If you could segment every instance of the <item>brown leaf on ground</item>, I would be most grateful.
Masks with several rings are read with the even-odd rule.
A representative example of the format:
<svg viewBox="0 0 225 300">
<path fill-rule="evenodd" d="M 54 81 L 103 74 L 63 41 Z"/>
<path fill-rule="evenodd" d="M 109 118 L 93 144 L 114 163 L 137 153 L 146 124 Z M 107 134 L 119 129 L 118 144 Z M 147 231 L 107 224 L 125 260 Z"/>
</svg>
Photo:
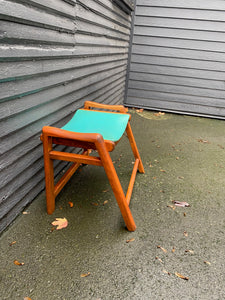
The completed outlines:
<svg viewBox="0 0 225 300">
<path fill-rule="evenodd" d="M 21 214 L 25 215 L 30 214 L 30 212 L 25 211 Z"/>
<path fill-rule="evenodd" d="M 160 169 L 160 172 L 162 172 L 166 173 L 166 171 L 162 169 Z"/>
<path fill-rule="evenodd" d="M 164 262 L 157 256 L 154 258 L 158 260 L 162 263 Z"/>
<path fill-rule="evenodd" d="M 164 273 L 168 275 L 171 275 L 171 273 L 165 270 L 163 270 L 163 274 Z"/>
<path fill-rule="evenodd" d="M 53 226 L 57 226 L 56 229 L 57 230 L 64 228 L 66 228 L 68 226 L 68 222 L 66 218 L 56 218 L 56 220 L 51 223 Z"/>
<path fill-rule="evenodd" d="M 24 300 L 33 300 L 29 297 L 24 297 Z"/>
<path fill-rule="evenodd" d="M 145 109 L 136 109 L 136 112 L 142 113 L 144 110 Z"/>
<path fill-rule="evenodd" d="M 73 202 L 71 202 L 69 201 L 68 203 L 71 209 L 74 205 Z"/>
<path fill-rule="evenodd" d="M 187 253 L 195 254 L 194 253 L 194 252 L 195 251 L 191 250 L 188 249 L 184 251 Z"/>
<path fill-rule="evenodd" d="M 109 191 L 109 189 L 105 189 L 107 190 L 104 190 L 101 192 L 105 193 Z"/>
<path fill-rule="evenodd" d="M 218 144 L 218 148 L 219 146 L 222 150 L 223 149 L 225 148 L 223 146 Z"/>
<path fill-rule="evenodd" d="M 174 210 L 177 208 L 171 205 L 168 205 L 166 206 Z"/>
<path fill-rule="evenodd" d="M 183 213 L 184 217 L 186 217 L 186 213 L 185 212 Z"/>
<path fill-rule="evenodd" d="M 100 205 L 99 204 L 95 202 L 92 202 L 91 205 L 96 206 Z"/>
<path fill-rule="evenodd" d="M 126 240 L 126 243 L 129 243 L 135 241 L 135 238 L 130 238 L 132 239 Z"/>
<path fill-rule="evenodd" d="M 184 236 L 188 237 L 188 234 L 185 230 L 183 234 L 184 234 Z"/>
<path fill-rule="evenodd" d="M 159 248 L 165 253 L 167 253 L 167 250 L 159 245 L 156 247 Z"/>
<path fill-rule="evenodd" d="M 198 142 L 203 143 L 208 143 L 209 145 L 210 142 L 208 140 L 198 139 Z"/>
<path fill-rule="evenodd" d="M 19 266 L 23 266 L 24 265 L 23 261 L 22 263 L 17 260 L 14 260 L 14 264 Z"/>
<path fill-rule="evenodd" d="M 184 179 L 184 177 L 183 176 L 179 176 L 178 179 Z"/>
<path fill-rule="evenodd" d="M 12 242 L 8 245 L 11 246 L 15 244 L 17 242 L 15 241 Z"/>
<path fill-rule="evenodd" d="M 106 205 L 108 202 L 108 200 L 105 200 L 103 204 L 104 205 Z"/>
<path fill-rule="evenodd" d="M 182 207 L 190 207 L 190 205 L 186 202 L 184 202 L 173 200 L 172 203 L 173 201 L 174 205 Z"/>
<path fill-rule="evenodd" d="M 211 263 L 207 261 L 204 261 L 205 264 L 211 265 Z"/>
<path fill-rule="evenodd" d="M 154 113 L 154 116 L 160 117 L 158 116 L 164 116 L 166 114 L 163 112 L 157 112 L 159 113 Z"/>
<path fill-rule="evenodd" d="M 173 254 L 175 251 L 175 247 L 173 247 L 171 251 L 172 251 Z"/>
<path fill-rule="evenodd" d="M 87 277 L 92 273 L 88 272 L 80 275 L 82 278 Z"/>
<path fill-rule="evenodd" d="M 185 280 L 189 280 L 189 277 L 184 276 L 181 274 L 177 272 L 175 272 L 175 275 L 180 278 Z"/>
</svg>

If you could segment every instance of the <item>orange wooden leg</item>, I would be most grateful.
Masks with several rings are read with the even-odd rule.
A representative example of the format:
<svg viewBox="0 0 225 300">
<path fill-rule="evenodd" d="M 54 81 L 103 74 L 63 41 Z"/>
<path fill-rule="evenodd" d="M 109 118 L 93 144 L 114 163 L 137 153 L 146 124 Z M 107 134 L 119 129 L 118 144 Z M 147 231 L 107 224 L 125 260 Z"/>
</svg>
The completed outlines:
<svg viewBox="0 0 225 300">
<path fill-rule="evenodd" d="M 53 161 L 54 160 L 50 159 L 49 153 L 52 149 L 52 138 L 44 134 L 43 135 L 43 145 L 44 159 L 45 175 L 46 195 L 47 214 L 51 214 L 54 212 L 55 208 L 55 204 L 54 185 L 54 178 Z"/>
<path fill-rule="evenodd" d="M 135 231 L 136 227 L 135 223 L 128 204 L 127 202 L 121 185 L 115 169 L 110 156 L 108 152 L 104 143 L 103 139 L 99 139 L 97 143 L 96 144 L 97 149 L 99 154 L 104 168 L 108 178 L 113 191 L 119 207 L 125 223 L 129 231 Z"/>
<path fill-rule="evenodd" d="M 130 122 L 128 122 L 126 130 L 129 141 L 134 155 L 135 159 L 139 159 L 139 162 L 138 169 L 140 173 L 145 173 L 141 158 L 135 141 L 131 127 Z"/>
</svg>

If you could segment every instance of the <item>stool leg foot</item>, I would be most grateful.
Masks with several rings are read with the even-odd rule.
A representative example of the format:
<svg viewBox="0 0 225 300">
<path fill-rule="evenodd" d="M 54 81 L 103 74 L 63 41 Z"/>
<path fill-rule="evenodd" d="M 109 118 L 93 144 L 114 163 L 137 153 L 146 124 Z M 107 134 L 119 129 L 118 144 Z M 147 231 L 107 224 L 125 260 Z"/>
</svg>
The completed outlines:
<svg viewBox="0 0 225 300">
<path fill-rule="evenodd" d="M 55 208 L 55 204 L 54 185 L 54 176 L 53 161 L 54 160 L 50 159 L 49 153 L 52 149 L 52 138 L 45 135 L 43 135 L 44 162 L 45 174 L 46 197 L 47 214 L 51 214 L 54 212 Z"/>
</svg>

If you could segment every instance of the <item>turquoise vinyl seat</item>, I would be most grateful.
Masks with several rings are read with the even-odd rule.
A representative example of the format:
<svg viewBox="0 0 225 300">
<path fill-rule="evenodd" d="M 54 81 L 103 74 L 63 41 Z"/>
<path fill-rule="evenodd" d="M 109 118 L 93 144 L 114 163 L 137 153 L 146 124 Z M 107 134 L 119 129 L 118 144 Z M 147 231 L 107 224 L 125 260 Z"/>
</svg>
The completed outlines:
<svg viewBox="0 0 225 300">
<path fill-rule="evenodd" d="M 102 135 L 104 140 L 109 140 L 115 142 L 121 139 L 123 134 L 126 129 L 130 116 L 129 114 L 112 113 L 99 111 L 88 110 L 78 109 L 70 121 L 66 125 L 61 128 L 62 129 L 69 131 L 83 133 L 98 133 Z"/>
</svg>

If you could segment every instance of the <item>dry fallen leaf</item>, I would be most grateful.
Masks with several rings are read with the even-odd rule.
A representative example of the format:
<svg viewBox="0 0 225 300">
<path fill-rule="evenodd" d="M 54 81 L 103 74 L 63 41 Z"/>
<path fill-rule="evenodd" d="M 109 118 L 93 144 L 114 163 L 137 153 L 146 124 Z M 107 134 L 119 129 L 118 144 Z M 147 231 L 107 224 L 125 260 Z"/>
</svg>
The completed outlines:
<svg viewBox="0 0 225 300">
<path fill-rule="evenodd" d="M 207 261 L 204 261 L 205 264 L 211 265 L 211 263 Z"/>
<path fill-rule="evenodd" d="M 163 262 L 160 258 L 156 256 L 155 259 L 159 260 L 162 264 Z"/>
<path fill-rule="evenodd" d="M 190 249 L 184 251 L 187 253 L 195 254 L 194 253 L 194 251 L 192 250 L 188 250 Z"/>
<path fill-rule="evenodd" d="M 29 297 L 24 297 L 24 300 L 33 300 Z"/>
<path fill-rule="evenodd" d="M 126 243 L 129 243 L 135 241 L 135 238 L 130 238 L 132 239 L 126 240 Z"/>
<path fill-rule="evenodd" d="M 168 275 L 171 275 L 171 273 L 165 270 L 163 270 L 163 274 L 164 273 Z"/>
<path fill-rule="evenodd" d="M 15 241 L 12 242 L 8 245 L 11 246 L 15 244 L 17 242 Z"/>
<path fill-rule="evenodd" d="M 166 114 L 162 112 L 157 112 L 159 113 L 154 113 L 154 116 L 158 116 L 156 117 L 160 116 L 164 116 Z"/>
<path fill-rule="evenodd" d="M 162 169 L 160 169 L 160 171 L 166 173 L 166 171 Z"/>
<path fill-rule="evenodd" d="M 165 253 L 167 253 L 167 250 L 164 248 L 158 245 L 157 248 L 159 248 Z"/>
<path fill-rule="evenodd" d="M 68 203 L 71 209 L 74 205 L 73 202 L 71 202 L 69 201 Z"/>
<path fill-rule="evenodd" d="M 185 230 L 183 234 L 184 234 L 184 236 L 188 237 L 188 234 Z"/>
<path fill-rule="evenodd" d="M 174 204 L 174 205 L 182 207 L 190 207 L 190 205 L 186 202 L 182 202 L 174 200 L 172 201 Z"/>
<path fill-rule="evenodd" d="M 175 207 L 171 205 L 167 205 L 167 207 L 172 208 L 173 210 L 177 209 Z"/>
<path fill-rule="evenodd" d="M 98 206 L 100 204 L 93 202 L 91 204 L 94 206 Z"/>
<path fill-rule="evenodd" d="M 108 200 L 105 200 L 103 204 L 104 205 L 106 205 L 108 202 Z"/>
<path fill-rule="evenodd" d="M 57 230 L 64 228 L 66 228 L 68 226 L 68 222 L 66 218 L 56 218 L 56 220 L 51 223 L 53 226 L 57 226 L 56 229 Z"/>
<path fill-rule="evenodd" d="M 30 214 L 30 212 L 24 211 L 25 212 L 21 213 L 25 215 Z"/>
<path fill-rule="evenodd" d="M 208 140 L 198 139 L 198 142 L 204 143 L 208 143 L 209 145 L 210 142 Z"/>
<path fill-rule="evenodd" d="M 92 273 L 88 272 L 86 273 L 79 275 L 83 278 L 88 276 Z"/>
<path fill-rule="evenodd" d="M 173 254 L 175 251 L 175 247 L 173 247 L 171 251 L 172 251 Z"/>
<path fill-rule="evenodd" d="M 186 277 L 177 272 L 175 272 L 175 275 L 180 278 L 185 280 L 189 280 L 189 277 Z"/>
<path fill-rule="evenodd" d="M 18 260 L 14 260 L 14 264 L 20 266 L 24 265 L 23 261 L 21 264 Z"/>
</svg>

